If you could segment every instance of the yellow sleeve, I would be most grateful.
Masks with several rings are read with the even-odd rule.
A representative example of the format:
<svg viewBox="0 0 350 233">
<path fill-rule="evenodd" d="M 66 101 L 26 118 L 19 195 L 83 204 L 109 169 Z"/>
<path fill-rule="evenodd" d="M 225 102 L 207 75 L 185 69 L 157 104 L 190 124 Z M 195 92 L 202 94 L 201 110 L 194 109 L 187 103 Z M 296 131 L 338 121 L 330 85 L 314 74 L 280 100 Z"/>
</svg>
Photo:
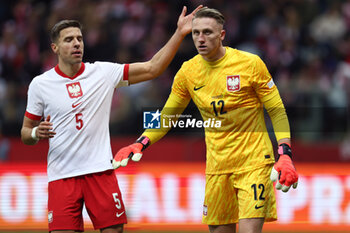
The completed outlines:
<svg viewBox="0 0 350 233">
<path fill-rule="evenodd" d="M 168 99 L 161 112 L 161 122 L 163 122 L 164 117 L 165 118 L 171 118 L 171 120 L 175 120 L 178 118 L 176 117 L 170 117 L 168 116 L 173 116 L 180 115 L 185 109 L 189 103 L 191 99 L 185 99 L 181 98 L 177 95 L 172 92 L 171 92 Z M 166 135 L 170 129 L 169 127 L 165 128 L 162 127 L 162 123 L 161 124 L 161 128 L 159 129 L 149 129 L 145 130 L 142 136 L 147 136 L 150 140 L 151 144 L 155 143 L 156 142 Z"/>
<path fill-rule="evenodd" d="M 262 99 L 269 95 L 277 89 L 269 72 L 264 62 L 257 56 L 256 56 L 252 65 L 253 71 L 253 83 L 252 85 L 259 99 Z"/>
<path fill-rule="evenodd" d="M 184 68 L 181 68 L 177 73 L 175 76 L 172 86 L 172 88 L 171 92 L 175 94 L 177 96 L 182 99 L 190 99 L 191 97 L 189 91 L 188 93 L 187 84 L 187 79 L 185 73 Z"/>
<path fill-rule="evenodd" d="M 265 96 L 262 100 L 263 103 L 270 117 L 274 130 L 277 141 L 277 142 L 281 139 L 286 138 L 290 138 L 290 128 L 287 115 L 281 98 L 280 97 L 279 93 L 277 88 L 267 96 Z"/>
</svg>

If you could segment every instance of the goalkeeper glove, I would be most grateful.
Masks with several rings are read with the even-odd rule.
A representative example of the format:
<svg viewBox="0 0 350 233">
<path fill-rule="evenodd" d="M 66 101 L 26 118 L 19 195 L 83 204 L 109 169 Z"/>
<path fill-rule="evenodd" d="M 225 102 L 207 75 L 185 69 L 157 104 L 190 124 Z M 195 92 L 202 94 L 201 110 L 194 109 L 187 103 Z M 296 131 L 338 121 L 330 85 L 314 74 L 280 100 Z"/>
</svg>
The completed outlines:
<svg viewBox="0 0 350 233">
<path fill-rule="evenodd" d="M 270 179 L 274 182 L 275 181 L 277 181 L 276 186 L 277 191 L 282 189 L 283 192 L 288 192 L 291 186 L 292 185 L 294 189 L 297 188 L 298 182 L 298 175 L 292 162 L 292 155 L 290 146 L 286 143 L 283 143 L 279 145 L 278 150 L 278 155 L 275 163 L 273 167 L 270 175 Z"/>
<path fill-rule="evenodd" d="M 120 167 L 120 166 L 124 167 L 127 166 L 128 162 L 130 158 L 134 161 L 136 162 L 140 161 L 140 160 L 142 156 L 142 151 L 143 151 L 149 146 L 150 142 L 149 138 L 145 136 L 142 136 L 138 139 L 137 139 L 135 143 L 121 149 L 120 149 L 114 157 L 112 164 L 113 168 L 116 169 Z"/>
</svg>

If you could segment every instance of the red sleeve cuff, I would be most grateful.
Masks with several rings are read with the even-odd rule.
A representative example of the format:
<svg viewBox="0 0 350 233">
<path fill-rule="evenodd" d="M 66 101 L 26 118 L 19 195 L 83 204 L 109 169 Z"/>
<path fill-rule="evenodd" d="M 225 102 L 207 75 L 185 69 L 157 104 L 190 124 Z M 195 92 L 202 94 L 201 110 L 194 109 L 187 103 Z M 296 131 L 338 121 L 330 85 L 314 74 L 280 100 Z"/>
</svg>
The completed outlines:
<svg viewBox="0 0 350 233">
<path fill-rule="evenodd" d="M 129 64 L 125 64 L 124 66 L 123 75 L 123 81 L 128 81 L 129 66 Z"/>
<path fill-rule="evenodd" d="M 26 111 L 25 114 L 25 116 L 32 120 L 39 121 L 42 119 L 42 116 L 35 115 L 30 113 Z"/>
</svg>

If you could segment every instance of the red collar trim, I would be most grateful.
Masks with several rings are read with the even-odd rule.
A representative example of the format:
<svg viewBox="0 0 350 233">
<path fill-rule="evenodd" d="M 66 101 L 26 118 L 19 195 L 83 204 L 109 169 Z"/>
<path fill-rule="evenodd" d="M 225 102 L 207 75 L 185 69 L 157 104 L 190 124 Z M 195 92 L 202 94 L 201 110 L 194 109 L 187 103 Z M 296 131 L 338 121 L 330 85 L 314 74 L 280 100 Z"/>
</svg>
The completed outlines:
<svg viewBox="0 0 350 233">
<path fill-rule="evenodd" d="M 72 77 L 69 76 L 62 72 L 59 68 L 58 63 L 55 67 L 55 69 L 56 73 L 65 78 L 74 79 L 83 73 L 85 69 L 85 65 L 82 61 L 81 64 L 81 66 L 78 72 Z"/>
</svg>

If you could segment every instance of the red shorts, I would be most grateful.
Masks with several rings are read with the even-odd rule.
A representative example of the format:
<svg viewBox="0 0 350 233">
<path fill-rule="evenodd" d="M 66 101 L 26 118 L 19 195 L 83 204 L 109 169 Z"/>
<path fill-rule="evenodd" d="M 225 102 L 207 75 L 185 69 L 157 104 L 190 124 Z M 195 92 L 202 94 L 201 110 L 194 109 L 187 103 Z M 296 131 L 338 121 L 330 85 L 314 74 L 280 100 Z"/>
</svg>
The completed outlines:
<svg viewBox="0 0 350 233">
<path fill-rule="evenodd" d="M 60 230 L 67 230 L 84 231 L 82 211 L 84 202 L 91 220 L 95 229 L 100 229 L 115 225 L 127 223 L 125 208 L 114 171 L 115 170 L 107 170 L 109 171 L 62 179 L 50 182 L 48 186 L 48 213 L 49 231 Z"/>
</svg>

